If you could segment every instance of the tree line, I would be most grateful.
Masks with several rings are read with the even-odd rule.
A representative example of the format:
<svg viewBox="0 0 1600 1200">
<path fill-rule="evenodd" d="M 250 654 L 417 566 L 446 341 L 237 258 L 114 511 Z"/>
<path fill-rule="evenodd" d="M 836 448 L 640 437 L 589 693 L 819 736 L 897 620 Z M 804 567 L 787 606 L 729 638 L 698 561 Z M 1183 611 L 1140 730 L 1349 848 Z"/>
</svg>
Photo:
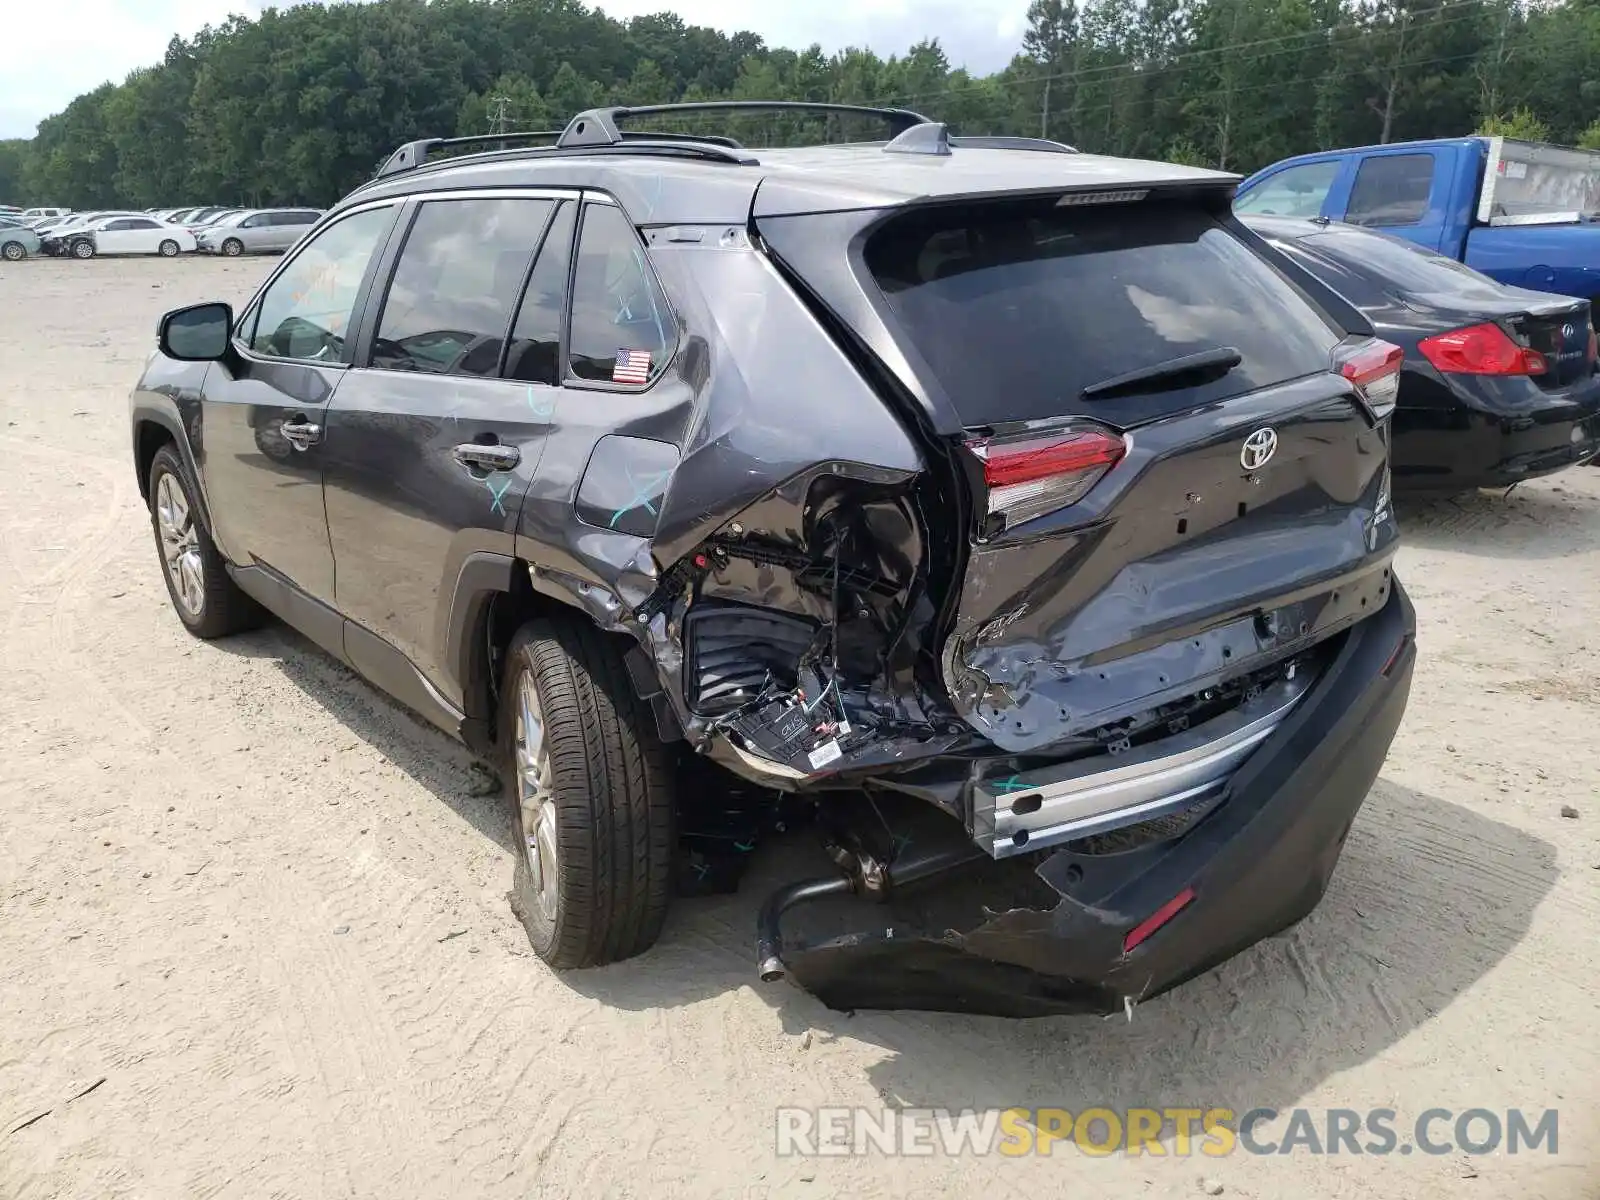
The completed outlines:
<svg viewBox="0 0 1600 1200">
<path fill-rule="evenodd" d="M 1600 0 L 1560 0 L 1533 5 L 1514 0 L 1033 0 L 1020 50 L 1005 68 L 987 76 L 953 68 L 936 38 L 885 59 L 867 50 L 783 49 L 747 32 L 724 34 L 665 13 L 619 21 L 574 0 L 379 0 L 364 4 L 305 4 L 229 21 L 171 41 L 162 61 L 86 93 L 40 123 L 35 138 L 0 142 L 0 200 L 87 208 L 192 203 L 329 203 L 367 177 L 394 147 L 414 138 L 553 128 L 589 106 L 703 99 L 786 99 L 904 106 L 948 122 L 957 132 L 1044 135 L 1093 152 L 1168 159 L 1244 172 L 1291 154 L 1331 147 L 1488 131 L 1600 147 Z M 787 119 L 735 125 L 753 144 L 841 134 L 817 121 Z"/>
</svg>

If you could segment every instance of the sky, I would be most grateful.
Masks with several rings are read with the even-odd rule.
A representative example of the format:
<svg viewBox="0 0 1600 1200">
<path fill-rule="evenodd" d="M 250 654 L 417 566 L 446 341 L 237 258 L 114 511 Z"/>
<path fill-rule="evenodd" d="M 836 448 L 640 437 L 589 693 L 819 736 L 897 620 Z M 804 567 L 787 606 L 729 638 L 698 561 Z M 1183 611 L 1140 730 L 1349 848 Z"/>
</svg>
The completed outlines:
<svg viewBox="0 0 1600 1200">
<path fill-rule="evenodd" d="M 774 0 L 753 4 L 748 0 L 603 0 L 598 6 L 619 19 L 666 10 L 678 13 L 687 23 L 714 27 L 730 33 L 746 28 L 762 35 L 769 45 L 799 49 L 819 42 L 827 52 L 851 45 L 867 47 L 883 55 L 901 53 L 921 38 L 938 37 L 952 64 L 985 74 L 1003 67 L 1020 46 L 1028 0 L 848 0 L 843 5 L 826 0 Z M 188 36 L 237 12 L 254 17 L 264 5 L 258 0 L 52 0 L 34 13 L 48 13 L 49 28 L 72 31 L 72 39 L 29 54 L 8 53 L 0 70 L 0 137 L 31 137 L 40 119 L 64 108 L 76 96 L 108 80 L 120 82 L 132 68 L 159 62 L 172 35 Z"/>
</svg>

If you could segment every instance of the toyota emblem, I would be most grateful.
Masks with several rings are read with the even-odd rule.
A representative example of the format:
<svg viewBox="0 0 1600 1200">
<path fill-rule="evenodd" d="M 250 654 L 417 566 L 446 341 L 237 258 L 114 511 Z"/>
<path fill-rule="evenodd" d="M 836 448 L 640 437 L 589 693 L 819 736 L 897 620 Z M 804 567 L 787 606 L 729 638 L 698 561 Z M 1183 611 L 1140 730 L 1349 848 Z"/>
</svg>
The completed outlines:
<svg viewBox="0 0 1600 1200">
<path fill-rule="evenodd" d="M 1272 428 L 1262 428 L 1249 435 L 1244 441 L 1240 455 L 1241 466 L 1247 471 L 1255 471 L 1265 466 L 1274 455 L 1278 444 L 1278 436 Z"/>
<path fill-rule="evenodd" d="M 1577 330 L 1573 324 L 1569 323 L 1562 326 L 1561 332 L 1564 340 L 1569 341 L 1575 337 Z"/>
</svg>

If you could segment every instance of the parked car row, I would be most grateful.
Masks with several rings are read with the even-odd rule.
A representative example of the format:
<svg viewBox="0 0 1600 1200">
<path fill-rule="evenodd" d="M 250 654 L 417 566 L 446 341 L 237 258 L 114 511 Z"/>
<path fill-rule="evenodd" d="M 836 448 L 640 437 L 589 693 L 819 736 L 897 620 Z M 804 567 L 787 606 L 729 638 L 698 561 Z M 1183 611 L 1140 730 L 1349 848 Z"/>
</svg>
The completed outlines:
<svg viewBox="0 0 1600 1200">
<path fill-rule="evenodd" d="M 1357 306 L 1382 337 L 1406 350 L 1393 431 L 1393 473 L 1399 489 L 1442 492 L 1518 483 L 1600 456 L 1600 376 L 1596 375 L 1595 280 L 1600 264 L 1600 153 L 1501 138 L 1471 137 L 1327 151 L 1275 163 L 1241 182 L 1234 208 L 1244 222 L 1285 256 Z"/>
<path fill-rule="evenodd" d="M 321 216 L 320 210 L 305 208 L 248 209 L 209 206 L 151 211 L 103 210 L 75 213 L 58 210 L 30 218 L 26 213 L 0 214 L 0 257 L 12 262 L 37 254 L 85 259 L 101 255 L 157 255 L 168 257 L 197 252 L 236 256 L 248 253 L 280 253 L 291 247 Z"/>
</svg>

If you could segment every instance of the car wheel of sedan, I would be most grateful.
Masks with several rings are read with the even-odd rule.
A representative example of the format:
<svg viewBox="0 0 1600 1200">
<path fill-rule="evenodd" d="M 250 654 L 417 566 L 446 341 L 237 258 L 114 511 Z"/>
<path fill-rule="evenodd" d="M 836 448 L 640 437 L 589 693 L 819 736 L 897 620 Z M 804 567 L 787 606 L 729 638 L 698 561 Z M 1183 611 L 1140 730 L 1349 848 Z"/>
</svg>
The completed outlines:
<svg viewBox="0 0 1600 1200">
<path fill-rule="evenodd" d="M 159 244 L 158 251 L 161 256 L 168 257 L 172 257 L 177 256 L 180 252 L 180 247 L 176 241 L 169 239 L 165 239 Z"/>
<path fill-rule="evenodd" d="M 238 256 L 242 254 L 243 248 L 242 242 L 235 238 L 229 238 L 222 243 L 220 249 L 223 254 L 229 256 Z"/>
<path fill-rule="evenodd" d="M 74 257 L 81 259 L 89 259 L 95 255 L 95 248 L 92 242 L 85 240 L 74 242 L 71 248 L 71 252 Z"/>
<path fill-rule="evenodd" d="M 168 444 L 156 453 L 150 470 L 148 489 L 152 526 L 170 598 L 178 616 L 190 633 L 204 639 L 216 638 L 260 625 L 263 611 L 231 580 L 223 559 L 202 522 L 189 477 L 176 450 Z"/>
<path fill-rule="evenodd" d="M 595 966 L 624 959 L 648 949 L 659 936 L 670 896 L 674 808 L 672 764 L 648 706 L 638 698 L 616 642 L 577 619 L 529 622 L 514 636 L 508 651 L 501 696 L 501 766 L 515 805 L 517 860 L 512 903 L 538 956 L 556 969 Z"/>
<path fill-rule="evenodd" d="M 8 241 L 0 248 L 0 252 L 6 261 L 22 261 L 26 256 L 26 249 L 21 243 L 14 241 Z"/>
</svg>

